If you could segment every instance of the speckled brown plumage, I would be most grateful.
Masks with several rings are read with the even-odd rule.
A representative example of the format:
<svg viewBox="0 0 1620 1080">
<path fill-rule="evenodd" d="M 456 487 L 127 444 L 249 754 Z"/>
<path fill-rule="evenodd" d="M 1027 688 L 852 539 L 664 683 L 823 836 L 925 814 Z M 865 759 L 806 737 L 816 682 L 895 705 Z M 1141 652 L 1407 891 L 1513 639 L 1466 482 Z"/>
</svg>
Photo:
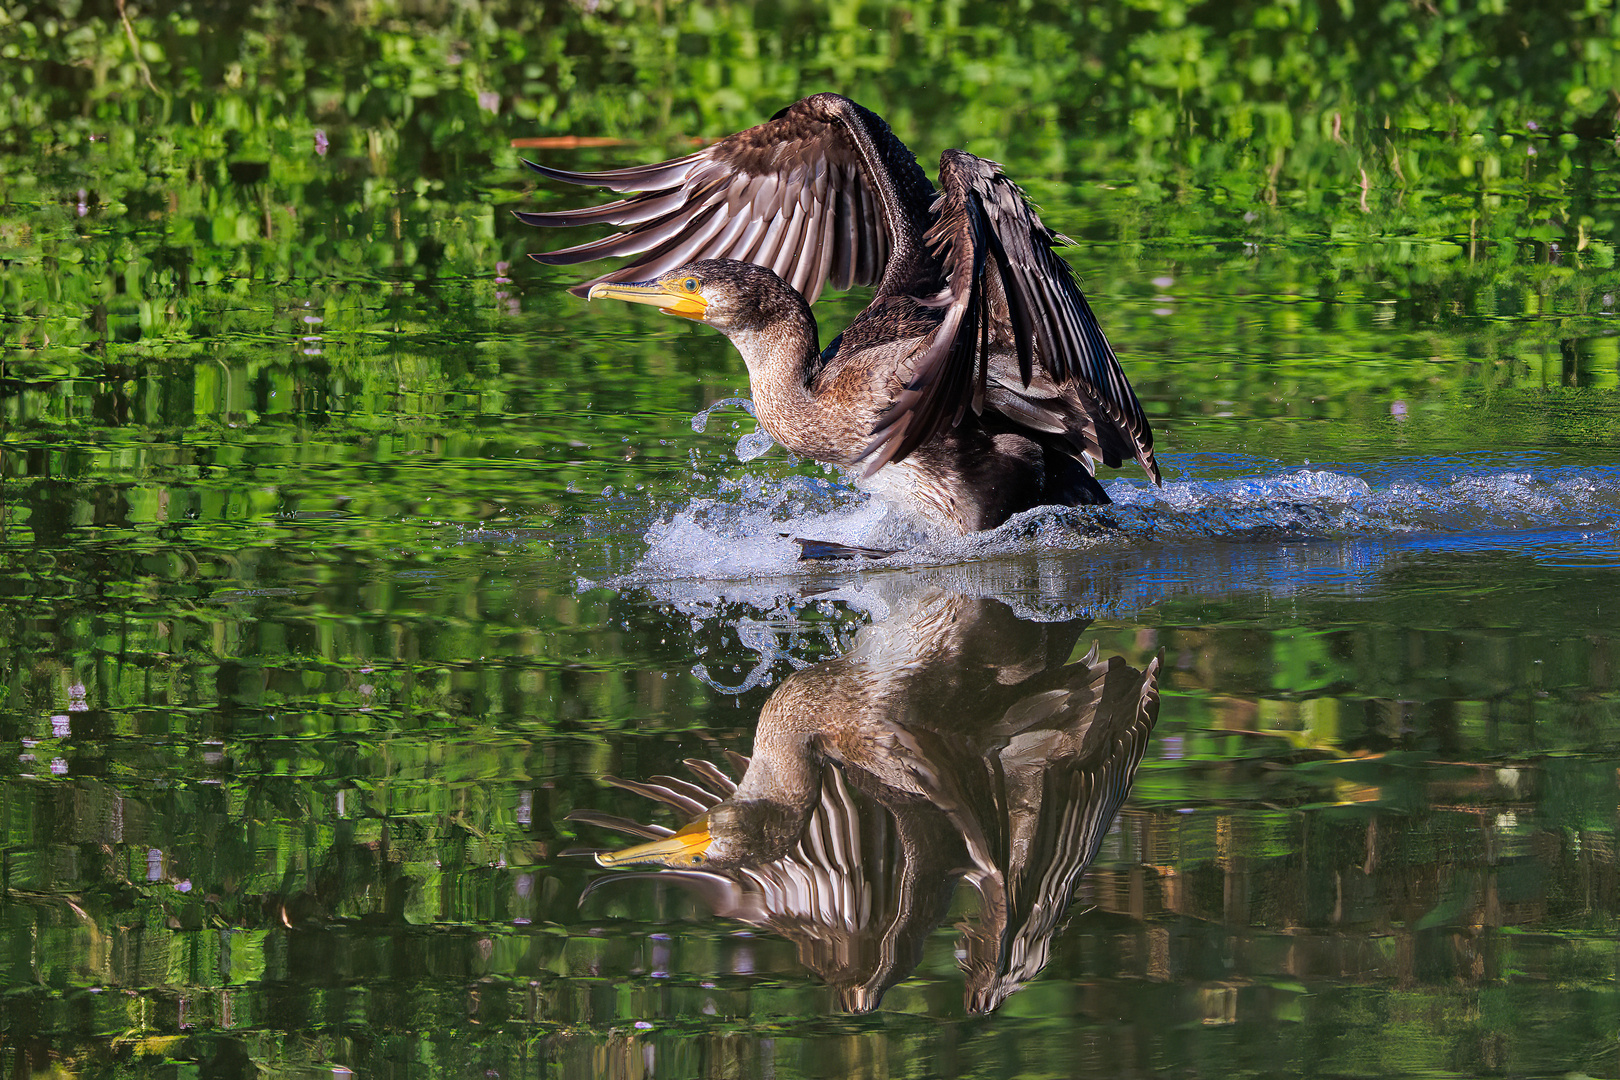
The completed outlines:
<svg viewBox="0 0 1620 1080">
<path fill-rule="evenodd" d="M 609 256 L 637 256 L 627 265 L 575 288 L 582 296 L 607 283 L 632 288 L 695 280 L 708 307 L 698 318 L 728 334 L 744 356 L 762 426 L 794 453 L 884 476 L 879 490 L 909 498 L 923 512 L 963 532 L 993 527 L 1021 510 L 1044 504 L 1107 503 L 1108 497 L 1093 475 L 1094 461 L 1117 467 L 1133 456 L 1156 483 L 1160 480 L 1147 419 L 1069 266 L 1052 249 L 1067 240 L 1044 225 L 1019 189 L 993 163 L 954 149 L 942 155 L 937 194 L 909 152 L 877 115 L 838 95 L 819 94 L 789 106 L 769 121 L 675 161 L 596 173 L 534 168 L 552 179 L 640 193 L 598 208 L 517 215 L 536 226 L 615 224 L 623 229 L 612 236 L 534 258 L 567 265 Z M 836 287 L 875 285 L 871 304 L 822 352 L 810 306 L 828 281 Z"/>
</svg>

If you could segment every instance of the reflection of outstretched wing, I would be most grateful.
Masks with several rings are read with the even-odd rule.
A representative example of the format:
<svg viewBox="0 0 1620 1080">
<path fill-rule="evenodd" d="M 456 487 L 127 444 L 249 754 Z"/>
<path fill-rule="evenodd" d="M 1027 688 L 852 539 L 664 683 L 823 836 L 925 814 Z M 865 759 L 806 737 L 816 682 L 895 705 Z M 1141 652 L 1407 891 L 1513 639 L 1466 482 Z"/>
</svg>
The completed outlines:
<svg viewBox="0 0 1620 1080">
<path fill-rule="evenodd" d="M 717 768 L 706 762 L 690 759 L 682 762 L 704 786 L 695 785 L 675 777 L 655 776 L 647 784 L 609 776 L 603 778 L 609 784 L 633 792 L 670 807 L 689 818 L 709 810 L 717 803 L 735 792 L 736 784 Z M 582 807 L 565 814 L 566 821 L 588 824 L 645 840 L 657 840 L 674 835 L 674 830 L 655 824 L 643 824 L 624 817 Z M 599 854 L 599 849 L 571 848 L 562 853 L 566 855 Z"/>
<path fill-rule="evenodd" d="M 790 106 L 765 123 L 726 138 L 694 154 L 666 162 L 597 173 L 570 172 L 529 164 L 549 179 L 640 194 L 598 207 L 550 213 L 517 213 L 525 223 L 542 226 L 613 224 L 624 230 L 606 238 L 534 257 L 545 264 L 569 265 L 607 257 L 639 255 L 630 265 L 570 289 L 582 297 L 598 282 L 646 280 L 698 259 L 731 258 L 770 268 L 813 303 L 828 280 L 837 288 L 878 283 L 893 255 L 918 244 L 921 224 L 911 219 L 932 189 L 910 153 L 877 115 L 842 97 L 821 93 Z"/>
<path fill-rule="evenodd" d="M 608 882 L 655 879 L 679 885 L 694 893 L 718 915 L 770 927 L 782 919 L 792 924 L 813 923 L 817 918 L 850 930 L 864 925 L 867 904 L 850 877 L 860 870 L 859 815 L 841 778 L 830 769 L 823 781 L 821 799 L 799 843 L 785 858 L 751 867 L 722 870 L 665 869 L 612 874 L 595 879 L 585 891 L 580 902 Z M 735 782 L 710 763 L 691 759 L 682 763 L 704 784 L 703 788 L 665 776 L 644 784 L 608 777 L 608 782 L 660 802 L 690 818 L 708 811 L 736 790 Z M 670 835 L 674 831 L 588 810 L 570 812 L 568 820 L 593 824 L 643 839 Z M 734 754 L 733 765 L 745 772 L 748 758 Z"/>
<path fill-rule="evenodd" d="M 587 895 L 609 880 L 652 879 L 683 885 L 722 915 L 769 929 L 796 943 L 801 961 L 835 988 L 845 1010 L 875 1008 L 886 989 L 915 968 L 930 931 L 945 918 L 956 883 L 967 874 L 980 896 L 980 912 L 966 931 L 969 1004 L 983 1012 L 1041 971 L 1077 884 L 1128 793 L 1157 716 L 1160 658 L 1138 672 L 1118 657 L 1102 660 L 1095 645 L 1081 662 L 1069 662 L 1085 622 L 1042 624 L 1019 619 L 1005 604 L 924 590 L 860 633 L 848 654 L 791 674 L 762 708 L 753 760 L 731 756 L 741 787 L 710 764 L 686 762 L 696 783 L 664 776 L 620 785 L 714 826 L 728 818 L 716 806 L 794 806 L 795 840 L 758 844 L 753 859 L 730 852 L 705 867 L 610 875 L 592 883 Z M 570 817 L 652 839 L 669 832 L 586 810 Z"/>
<path fill-rule="evenodd" d="M 1010 710 L 1006 719 L 1019 729 L 1000 755 L 1007 787 L 1008 847 L 999 871 L 974 877 L 983 902 L 976 924 L 965 926 L 968 1007 L 972 1012 L 989 1012 L 1041 971 L 1049 958 L 1052 938 L 1070 905 L 1081 874 L 1089 866 L 1130 789 L 1158 716 L 1160 656 L 1139 673 L 1118 656 L 1099 663 L 1096 645 L 1081 663 L 1067 704 L 1045 693 L 1033 707 L 1027 701 Z"/>
<path fill-rule="evenodd" d="M 945 263 L 944 319 L 914 357 L 914 375 L 872 434 L 866 475 L 907 455 L 972 408 L 982 413 L 986 402 L 1013 421 L 1036 430 L 1069 435 L 1078 450 L 1113 467 L 1134 456 L 1156 483 L 1160 479 L 1147 418 L 1069 265 L 1054 253 L 1054 246 L 1071 242 L 1044 225 L 1019 188 L 993 163 L 956 149 L 941 156 L 941 191 L 932 208 L 936 219 L 924 237 Z M 1083 411 L 1078 416 L 1058 388 L 1073 384 Z"/>
<path fill-rule="evenodd" d="M 824 767 L 819 800 L 800 839 L 788 855 L 769 862 L 723 870 L 668 868 L 607 874 L 592 881 L 581 896 L 581 902 L 611 882 L 655 880 L 685 888 L 718 915 L 772 931 L 795 943 L 799 960 L 836 990 L 842 1010 L 862 1013 L 877 1007 L 886 989 L 915 969 L 928 935 L 943 918 L 954 877 L 948 872 L 961 861 L 950 823 L 926 803 L 887 812 L 852 793 L 839 767 Z M 588 810 L 570 812 L 568 820 L 594 824 L 643 839 L 667 835 L 672 831 Z M 671 777 L 658 777 L 650 784 L 613 783 L 680 810 L 689 794 L 671 784 Z M 720 801 L 719 791 L 736 785 L 710 764 L 690 759 L 683 764 L 709 788 L 704 812 Z M 749 759 L 732 753 L 732 767 L 744 772 Z M 933 851 L 943 853 L 943 859 L 917 859 Z"/>
</svg>

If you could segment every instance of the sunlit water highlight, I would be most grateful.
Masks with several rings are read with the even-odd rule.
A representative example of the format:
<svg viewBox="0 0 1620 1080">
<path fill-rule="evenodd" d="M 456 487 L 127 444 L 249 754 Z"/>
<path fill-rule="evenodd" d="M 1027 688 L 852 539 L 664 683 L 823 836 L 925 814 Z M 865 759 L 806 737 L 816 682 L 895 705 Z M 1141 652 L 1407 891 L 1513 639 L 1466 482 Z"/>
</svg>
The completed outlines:
<svg viewBox="0 0 1620 1080">
<path fill-rule="evenodd" d="M 1543 466 L 1519 457 L 1418 458 L 1375 464 L 1288 468 L 1255 458 L 1202 455 L 1179 466 L 1205 477 L 1171 480 L 1158 489 L 1129 479 L 1109 482 L 1110 507 L 1037 507 L 997 529 L 964 537 L 935 535 L 885 502 L 831 476 L 773 476 L 756 466 L 742 467 L 655 521 L 640 539 L 646 549 L 628 570 L 577 586 L 639 593 L 688 617 L 694 640 L 730 639 L 756 659 L 721 676 L 700 660 L 691 673 L 716 692 L 740 695 L 848 646 L 857 627 L 884 619 L 889 593 L 930 588 L 997 599 L 1028 619 L 1134 618 L 1159 604 L 1216 595 L 1269 603 L 1281 598 L 1365 596 L 1387 589 L 1397 568 L 1415 559 L 1504 557 L 1542 566 L 1599 569 L 1620 567 L 1620 468 Z M 796 536 L 897 551 L 884 560 L 800 561 Z M 1481 590 L 1511 587 L 1498 568 L 1482 571 Z"/>
<path fill-rule="evenodd" d="M 781 478 L 747 474 L 722 480 L 714 494 L 696 498 L 649 528 L 646 555 L 614 584 L 633 585 L 680 579 L 743 579 L 804 573 L 794 536 L 896 551 L 884 568 L 912 568 L 1058 552 L 1140 552 L 1144 545 L 1183 545 L 1210 542 L 1286 545 L 1320 541 L 1389 543 L 1452 550 L 1512 550 L 1557 564 L 1614 565 L 1620 560 L 1620 467 L 1491 469 L 1486 463 L 1417 461 L 1381 467 L 1375 484 L 1344 467 L 1303 468 L 1241 478 L 1174 480 L 1159 488 L 1121 479 L 1107 486 L 1114 505 L 1084 508 L 1044 507 L 1022 513 L 995 530 L 963 537 L 930 535 L 925 526 L 844 482 L 800 476 Z"/>
</svg>

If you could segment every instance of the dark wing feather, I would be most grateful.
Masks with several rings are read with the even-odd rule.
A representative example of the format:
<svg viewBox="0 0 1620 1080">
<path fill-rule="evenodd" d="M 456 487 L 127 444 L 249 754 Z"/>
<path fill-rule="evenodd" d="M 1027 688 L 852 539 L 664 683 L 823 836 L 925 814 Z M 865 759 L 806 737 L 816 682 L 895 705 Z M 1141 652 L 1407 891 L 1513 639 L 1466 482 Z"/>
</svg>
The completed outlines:
<svg viewBox="0 0 1620 1080">
<path fill-rule="evenodd" d="M 722 798 L 707 788 L 682 779 L 666 775 L 656 775 L 650 778 L 651 782 L 658 785 L 663 789 L 683 796 L 705 809 L 709 809 Z"/>
<path fill-rule="evenodd" d="M 1001 759 L 1010 786 L 1024 782 L 1017 813 L 1033 814 L 1033 820 L 1015 826 L 1025 843 L 1004 853 L 1002 893 L 985 898 L 994 919 L 985 919 L 967 935 L 968 996 L 971 1012 L 990 1012 L 1046 965 L 1054 936 L 1070 906 L 1081 875 L 1093 861 L 1132 785 L 1157 720 L 1162 653 L 1139 673 L 1118 656 L 1099 664 L 1094 645 L 1068 688 L 1064 710 L 1051 716 L 1037 716 L 1045 702 L 1020 702 L 1002 721 L 1021 728 L 1056 723 L 1054 741 L 1032 741 L 1022 756 L 1010 746 Z"/>
<path fill-rule="evenodd" d="M 674 835 L 674 830 L 654 824 L 642 824 L 621 816 L 600 812 L 586 808 L 571 811 L 564 817 L 567 821 L 594 825 L 646 840 L 658 840 Z"/>
<path fill-rule="evenodd" d="M 1099 435 L 1110 466 L 1119 464 L 1118 446 L 1137 459 L 1156 483 L 1160 480 L 1149 422 L 1068 263 L 1055 254 L 1054 247 L 1071 242 L 1044 226 L 1020 189 L 991 163 L 954 150 L 942 158 L 942 183 L 948 191 L 953 182 L 971 183 L 980 191 L 1000 284 L 1015 335 L 1021 376 L 1027 386 L 1033 376 L 1030 344 L 1052 377 L 1060 384 L 1075 383 L 1084 388 L 1082 395 L 1102 404 L 1097 426 L 1113 429 Z"/>
<path fill-rule="evenodd" d="M 698 153 L 670 161 L 597 173 L 568 172 L 528 163 L 547 179 L 641 193 L 602 206 L 550 213 L 517 212 L 520 220 L 543 227 L 613 224 L 623 231 L 595 241 L 532 257 L 550 265 L 570 265 L 606 257 L 637 256 L 629 265 L 569 290 L 582 297 L 597 282 L 646 280 L 698 259 L 731 258 L 769 267 L 813 303 L 828 280 L 837 288 L 878 283 L 895 255 L 917 249 L 932 188 L 914 159 L 881 118 L 839 95 L 819 94 L 792 105 L 766 123 L 723 139 Z"/>
<path fill-rule="evenodd" d="M 955 192 L 948 186 L 931 207 L 937 219 L 924 238 L 944 263 L 946 285 L 939 295 L 924 302 L 945 306 L 944 320 L 922 341 L 912 359 L 912 378 L 882 416 L 861 456 L 868 459 L 863 476 L 870 476 L 892 461 L 901 460 L 935 435 L 947 421 L 959 420 L 970 395 L 976 408 L 982 403 L 983 382 L 974 378 L 981 350 L 988 346 L 989 311 L 984 272 L 988 246 L 983 235 L 985 217 L 976 192 L 958 186 Z"/>
<path fill-rule="evenodd" d="M 941 193 L 933 204 L 934 221 L 923 238 L 944 264 L 947 285 L 939 296 L 924 301 L 946 309 L 940 325 L 923 342 L 912 359 L 912 379 L 873 430 L 867 474 L 910 453 L 971 406 L 978 412 L 984 407 L 991 358 L 999 351 L 1016 355 L 1020 382 L 1073 387 L 1087 415 L 1073 420 L 1080 446 L 1113 467 L 1134 456 L 1156 483 L 1160 480 L 1147 419 L 1070 268 L 1052 249 L 1067 240 L 1044 226 L 1020 189 L 993 163 L 953 149 L 941 156 Z M 1012 417 L 1024 408 L 1005 404 L 1017 392 L 998 379 L 991 402 Z"/>
<path fill-rule="evenodd" d="M 675 785 L 638 782 L 609 775 L 603 777 L 604 782 L 664 804 L 680 812 L 690 819 L 709 810 L 716 800 L 708 793 L 698 789 L 694 792 L 694 786 L 683 781 L 675 781 Z M 673 778 L 656 777 L 667 782 Z"/>
<path fill-rule="evenodd" d="M 696 758 L 683 760 L 683 765 L 708 787 L 710 791 L 723 799 L 735 794 L 737 783 L 716 766 L 709 762 Z"/>
</svg>

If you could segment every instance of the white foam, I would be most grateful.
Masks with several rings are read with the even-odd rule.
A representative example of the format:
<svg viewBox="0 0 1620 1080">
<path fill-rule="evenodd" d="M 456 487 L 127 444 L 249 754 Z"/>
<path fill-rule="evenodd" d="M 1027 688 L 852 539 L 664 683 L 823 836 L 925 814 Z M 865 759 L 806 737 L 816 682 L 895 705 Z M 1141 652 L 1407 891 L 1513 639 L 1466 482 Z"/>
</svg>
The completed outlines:
<svg viewBox="0 0 1620 1080">
<path fill-rule="evenodd" d="M 1259 601 L 1314 592 L 1351 595 L 1373 590 L 1399 553 L 1510 551 L 1548 565 L 1620 567 L 1620 467 L 1557 468 L 1428 459 L 1366 467 L 1277 468 L 1249 458 L 1218 479 L 1175 480 L 1159 488 L 1123 479 L 1107 485 L 1114 504 L 1101 507 L 1041 507 L 1016 516 L 998 529 L 962 537 L 935 538 L 883 501 L 829 476 L 773 476 L 751 469 L 666 513 L 645 534 L 646 553 L 627 571 L 579 586 L 637 590 L 689 617 L 698 656 L 715 642 L 733 662 L 720 671 L 697 662 L 693 673 L 717 691 L 738 695 L 766 685 L 792 668 L 847 651 L 860 625 L 884 620 L 897 597 L 932 588 L 1000 600 L 1026 619 L 1128 616 L 1175 598 L 1247 596 Z M 886 560 L 803 561 L 793 536 L 899 551 Z M 1206 474 L 1223 468 L 1200 461 Z"/>
<path fill-rule="evenodd" d="M 899 552 L 882 563 L 883 568 L 928 566 L 1056 551 L 1132 550 L 1145 543 L 1341 540 L 1417 537 L 1471 548 L 1490 535 L 1510 545 L 1511 534 L 1530 531 L 1603 535 L 1620 528 L 1620 468 L 1461 470 L 1437 478 L 1431 465 L 1416 463 L 1378 488 L 1346 469 L 1307 468 L 1233 479 L 1171 481 L 1161 488 L 1119 480 L 1107 487 L 1114 505 L 1101 507 L 1041 507 L 1016 516 L 998 529 L 962 537 L 931 537 L 925 524 L 837 479 L 800 476 L 773 477 L 752 473 L 721 481 L 714 495 L 695 498 L 646 532 L 647 554 L 615 583 L 627 585 L 674 579 L 736 579 L 802 575 L 815 569 L 800 561 L 794 536 Z"/>
<path fill-rule="evenodd" d="M 636 579 L 670 577 L 733 578 L 793 573 L 799 566 L 800 547 L 792 541 L 795 536 L 884 549 L 901 549 L 917 545 L 923 535 L 915 524 L 895 513 L 887 504 L 829 479 L 800 476 L 773 478 L 749 474 L 721 481 L 715 496 L 697 498 L 650 528 L 645 537 L 650 549 L 629 576 Z"/>
</svg>

